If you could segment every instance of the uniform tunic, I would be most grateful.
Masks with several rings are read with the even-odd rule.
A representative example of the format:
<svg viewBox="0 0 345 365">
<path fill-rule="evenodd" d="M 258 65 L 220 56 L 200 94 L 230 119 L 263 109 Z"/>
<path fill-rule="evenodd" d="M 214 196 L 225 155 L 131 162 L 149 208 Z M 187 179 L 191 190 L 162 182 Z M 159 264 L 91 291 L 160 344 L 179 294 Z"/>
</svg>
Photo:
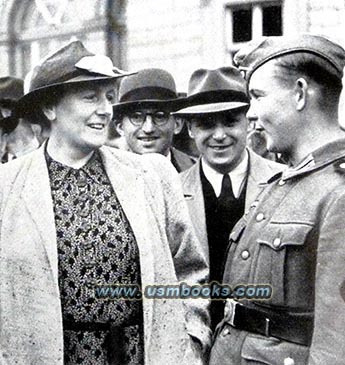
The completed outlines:
<svg viewBox="0 0 345 365">
<path fill-rule="evenodd" d="M 345 264 L 345 139 L 330 143 L 315 151 L 294 168 L 289 169 L 271 179 L 268 185 L 252 205 L 250 210 L 236 225 L 230 236 L 230 246 L 223 278 L 223 282 L 233 287 L 240 284 L 270 284 L 274 292 L 270 299 L 261 301 L 241 301 L 245 306 L 266 311 L 283 317 L 288 314 L 311 318 L 310 345 L 296 343 L 301 334 L 297 328 L 288 321 L 277 323 L 281 331 L 291 336 L 291 342 L 271 335 L 268 328 L 267 335 L 241 330 L 230 325 L 229 315 L 219 332 L 212 350 L 210 364 L 282 364 L 293 359 L 295 364 L 343 364 L 345 357 Z"/>
</svg>

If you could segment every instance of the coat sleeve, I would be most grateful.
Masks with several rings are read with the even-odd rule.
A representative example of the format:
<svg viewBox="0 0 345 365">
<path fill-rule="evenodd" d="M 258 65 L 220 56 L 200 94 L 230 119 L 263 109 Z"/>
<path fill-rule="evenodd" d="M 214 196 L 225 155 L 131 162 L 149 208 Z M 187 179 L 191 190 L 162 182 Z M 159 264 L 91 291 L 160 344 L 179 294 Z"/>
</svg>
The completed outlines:
<svg viewBox="0 0 345 365">
<path fill-rule="evenodd" d="M 314 329 L 312 343 L 310 350 L 309 365 L 338 364 L 343 364 L 345 357 L 345 261 L 345 190 L 342 185 L 334 194 L 328 206 L 320 227 L 315 284 L 315 312 Z"/>
<path fill-rule="evenodd" d="M 188 208 L 184 199 L 181 183 L 178 174 L 172 165 L 166 161 L 166 157 L 150 155 L 150 162 L 154 164 L 154 169 L 158 173 L 163 189 L 166 216 L 165 229 L 173 259 L 176 275 L 179 282 L 184 282 L 190 286 L 194 285 L 207 283 L 209 274 L 209 269 L 200 244 L 197 238 L 188 212 Z M 209 327 L 209 299 L 185 299 L 184 301 L 187 316 L 186 320 L 187 330 L 192 340 L 192 347 L 197 348 L 201 346 L 203 352 L 207 351 L 211 343 L 211 331 Z"/>
</svg>

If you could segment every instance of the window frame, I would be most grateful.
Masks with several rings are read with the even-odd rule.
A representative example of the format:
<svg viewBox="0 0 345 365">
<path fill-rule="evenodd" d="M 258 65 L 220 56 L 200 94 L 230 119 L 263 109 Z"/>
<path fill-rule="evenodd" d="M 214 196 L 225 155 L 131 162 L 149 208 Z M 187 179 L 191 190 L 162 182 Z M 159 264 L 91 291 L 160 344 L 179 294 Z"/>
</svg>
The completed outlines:
<svg viewBox="0 0 345 365">
<path fill-rule="evenodd" d="M 228 2 L 224 4 L 225 16 L 225 31 L 226 49 L 228 54 L 229 52 L 231 56 L 239 50 L 246 42 L 233 42 L 233 31 L 234 27 L 233 20 L 233 10 L 245 10 L 252 9 L 252 29 L 251 40 L 262 37 L 263 35 L 263 28 L 264 21 L 263 8 L 271 6 L 281 6 L 281 32 L 283 35 L 283 0 L 238 0 L 234 1 Z"/>
</svg>

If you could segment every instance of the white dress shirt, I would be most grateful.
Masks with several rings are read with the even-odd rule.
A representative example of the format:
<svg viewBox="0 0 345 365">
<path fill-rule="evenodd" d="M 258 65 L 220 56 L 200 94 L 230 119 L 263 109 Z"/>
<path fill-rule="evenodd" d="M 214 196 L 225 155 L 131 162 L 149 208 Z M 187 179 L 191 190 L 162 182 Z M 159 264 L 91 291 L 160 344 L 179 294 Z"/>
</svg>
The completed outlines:
<svg viewBox="0 0 345 365">
<path fill-rule="evenodd" d="M 233 193 L 236 198 L 239 198 L 245 182 L 247 174 L 248 168 L 249 159 L 247 150 L 245 151 L 245 155 L 243 159 L 237 167 L 233 170 L 228 173 L 231 180 Z M 205 176 L 212 186 L 214 190 L 216 196 L 219 197 L 221 190 L 223 175 L 215 170 L 207 164 L 203 157 L 201 158 L 202 168 Z"/>
</svg>

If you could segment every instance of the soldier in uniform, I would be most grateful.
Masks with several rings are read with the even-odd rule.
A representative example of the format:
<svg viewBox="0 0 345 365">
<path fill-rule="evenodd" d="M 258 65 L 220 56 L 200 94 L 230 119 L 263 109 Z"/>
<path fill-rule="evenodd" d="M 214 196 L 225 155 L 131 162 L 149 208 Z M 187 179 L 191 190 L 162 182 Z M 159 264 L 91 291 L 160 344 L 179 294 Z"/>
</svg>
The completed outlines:
<svg viewBox="0 0 345 365">
<path fill-rule="evenodd" d="M 281 37 L 269 37 L 248 45 L 236 54 L 235 61 L 240 68 L 245 71 L 251 103 L 246 117 L 258 124 L 266 134 L 269 151 L 281 153 L 289 162 L 289 167 L 269 180 L 266 187 L 259 195 L 249 210 L 234 228 L 231 235 L 222 282 L 234 288 L 239 284 L 266 284 L 272 287 L 272 296 L 266 300 L 249 300 L 249 291 L 237 292 L 227 301 L 223 320 L 218 326 L 210 358 L 210 364 L 242 365 L 247 364 L 285 365 L 302 364 L 344 364 L 345 354 L 345 223 L 345 136 L 338 124 L 338 106 L 345 60 L 345 52 L 343 48 L 324 37 L 312 35 L 301 35 L 293 38 Z"/>
</svg>

